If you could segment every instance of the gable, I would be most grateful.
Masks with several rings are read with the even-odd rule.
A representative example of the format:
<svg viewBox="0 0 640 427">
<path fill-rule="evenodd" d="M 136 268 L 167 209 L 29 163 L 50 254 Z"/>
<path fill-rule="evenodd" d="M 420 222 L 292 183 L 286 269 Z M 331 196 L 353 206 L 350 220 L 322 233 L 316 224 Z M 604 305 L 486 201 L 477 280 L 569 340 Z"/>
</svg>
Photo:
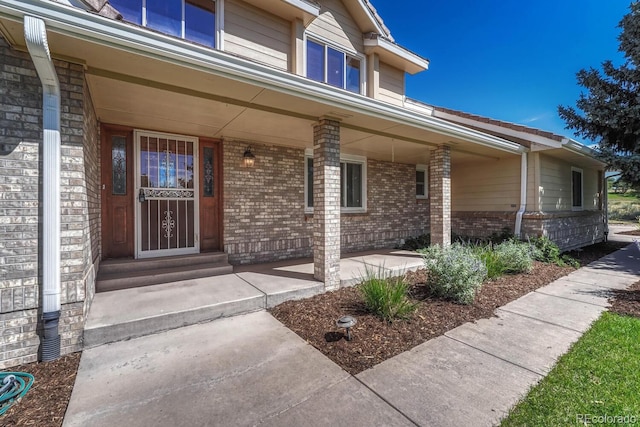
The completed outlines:
<svg viewBox="0 0 640 427">
<path fill-rule="evenodd" d="M 321 6 L 320 13 L 318 17 L 313 20 L 307 28 L 307 32 L 320 37 L 332 43 L 352 51 L 363 52 L 364 48 L 363 41 L 363 33 L 341 0 L 322 0 L 318 2 Z"/>
</svg>

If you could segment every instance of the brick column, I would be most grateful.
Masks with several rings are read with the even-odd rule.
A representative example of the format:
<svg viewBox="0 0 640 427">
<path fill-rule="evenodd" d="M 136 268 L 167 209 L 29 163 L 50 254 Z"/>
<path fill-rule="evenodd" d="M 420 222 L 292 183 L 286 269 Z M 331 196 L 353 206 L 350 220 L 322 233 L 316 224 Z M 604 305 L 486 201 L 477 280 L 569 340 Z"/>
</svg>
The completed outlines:
<svg viewBox="0 0 640 427">
<path fill-rule="evenodd" d="M 437 244 L 443 246 L 448 246 L 451 242 L 451 183 L 450 178 L 451 174 L 450 151 L 450 147 L 443 145 L 431 152 L 430 163 L 429 190 L 430 210 L 431 244 Z"/>
<path fill-rule="evenodd" d="M 321 119 L 314 127 L 313 191 L 314 195 L 314 224 L 313 231 L 314 277 L 324 282 L 326 289 L 334 289 L 340 287 L 340 125 L 338 121 L 327 119 Z"/>
</svg>

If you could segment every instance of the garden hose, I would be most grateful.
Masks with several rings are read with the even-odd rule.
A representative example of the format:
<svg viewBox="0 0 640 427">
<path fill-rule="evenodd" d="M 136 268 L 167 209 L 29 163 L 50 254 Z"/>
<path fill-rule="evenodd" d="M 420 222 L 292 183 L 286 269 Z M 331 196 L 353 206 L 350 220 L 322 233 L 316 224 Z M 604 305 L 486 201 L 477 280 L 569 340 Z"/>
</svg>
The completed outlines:
<svg viewBox="0 0 640 427">
<path fill-rule="evenodd" d="M 21 372 L 0 372 L 0 415 L 4 414 L 12 405 L 26 394 L 35 381 L 32 374 Z"/>
</svg>

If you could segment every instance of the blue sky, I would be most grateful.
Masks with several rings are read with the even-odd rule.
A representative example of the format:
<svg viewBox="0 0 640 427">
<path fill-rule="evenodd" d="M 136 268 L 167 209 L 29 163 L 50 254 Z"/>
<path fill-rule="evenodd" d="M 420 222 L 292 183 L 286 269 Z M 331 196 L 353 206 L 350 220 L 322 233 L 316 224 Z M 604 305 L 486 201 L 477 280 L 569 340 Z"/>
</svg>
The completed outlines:
<svg viewBox="0 0 640 427">
<path fill-rule="evenodd" d="M 622 55 L 618 51 L 619 20 L 628 12 L 629 0 L 537 0 L 526 2 L 519 0 L 371 0 L 397 42 L 431 61 L 429 70 L 407 78 L 406 89 L 408 96 L 428 103 L 538 128 L 575 138 L 557 115 L 557 105 L 574 105 L 582 89 L 576 84 L 575 73 L 582 68 L 599 67 L 603 60 L 610 59 L 617 64 L 622 63 Z"/>
</svg>

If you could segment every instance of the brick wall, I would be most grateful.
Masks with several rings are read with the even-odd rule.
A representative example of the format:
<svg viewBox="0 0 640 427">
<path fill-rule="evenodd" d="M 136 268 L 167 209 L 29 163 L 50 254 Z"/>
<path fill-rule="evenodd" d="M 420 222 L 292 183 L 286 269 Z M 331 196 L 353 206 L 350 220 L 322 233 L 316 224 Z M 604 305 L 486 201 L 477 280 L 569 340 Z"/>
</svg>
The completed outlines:
<svg viewBox="0 0 640 427">
<path fill-rule="evenodd" d="M 28 54 L 15 51 L 0 37 L 0 131 L 2 138 L 0 146 L 0 252 L 0 325 L 4 328 L 0 343 L 0 368 L 7 367 L 36 360 L 39 343 L 38 330 L 41 311 L 41 238 L 42 164 L 40 157 L 40 147 L 42 140 L 42 93 L 41 84 Z M 62 61 L 54 61 L 61 86 L 61 283 L 61 300 L 62 306 L 60 324 L 62 354 L 81 349 L 85 302 L 92 296 L 86 290 L 91 261 L 96 255 L 89 255 L 96 247 L 96 217 L 97 189 L 99 175 L 96 140 L 97 128 L 85 84 L 83 66 Z"/>
<path fill-rule="evenodd" d="M 602 211 L 581 211 L 579 212 L 537 213 L 525 213 L 522 226 L 523 231 L 526 236 L 535 237 L 543 235 L 548 237 L 552 240 L 564 251 L 603 241 L 604 237 L 604 219 Z"/>
<path fill-rule="evenodd" d="M 452 232 L 459 236 L 470 237 L 487 237 L 494 233 L 500 233 L 505 227 L 510 229 L 511 233 L 514 232 L 516 212 L 499 212 L 477 211 L 452 211 L 451 226 Z"/>
<path fill-rule="evenodd" d="M 224 248 L 233 264 L 251 263 L 312 256 L 313 215 L 304 213 L 304 150 L 284 147 L 251 144 L 252 151 L 256 156 L 255 168 L 243 168 L 241 158 L 248 143 L 225 141 L 223 145 L 224 157 Z M 366 214 L 342 214 L 341 219 L 341 231 L 342 251 L 346 252 L 396 246 L 401 239 L 429 232 L 429 200 L 417 200 L 415 196 L 415 165 L 368 160 L 367 171 L 368 204 Z"/>
</svg>

